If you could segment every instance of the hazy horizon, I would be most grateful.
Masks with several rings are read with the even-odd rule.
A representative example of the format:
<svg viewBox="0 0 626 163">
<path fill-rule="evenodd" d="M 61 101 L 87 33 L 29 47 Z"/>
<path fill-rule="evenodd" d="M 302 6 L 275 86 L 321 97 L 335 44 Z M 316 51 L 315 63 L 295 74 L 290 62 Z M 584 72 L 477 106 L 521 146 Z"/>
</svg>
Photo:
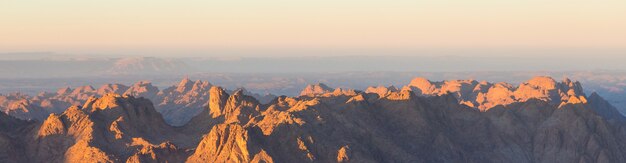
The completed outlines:
<svg viewBox="0 0 626 163">
<path fill-rule="evenodd" d="M 125 1 L 115 0 L 103 2 L 70 0 L 48 1 L 0 1 L 0 57 L 2 78 L 56 76 L 69 77 L 129 74 L 194 73 L 202 72 L 233 73 L 359 72 L 450 72 L 473 71 L 594 71 L 607 70 L 626 71 L 626 47 L 626 1 L 611 0 L 583 1 L 556 0 L 547 2 L 538 0 L 514 1 L 481 0 L 472 2 L 451 0 L 438 1 L 380 0 L 298 1 L 271 0 L 262 2 L 243 0 L 225 1 Z M 155 57 L 150 60 L 136 57 Z"/>
</svg>

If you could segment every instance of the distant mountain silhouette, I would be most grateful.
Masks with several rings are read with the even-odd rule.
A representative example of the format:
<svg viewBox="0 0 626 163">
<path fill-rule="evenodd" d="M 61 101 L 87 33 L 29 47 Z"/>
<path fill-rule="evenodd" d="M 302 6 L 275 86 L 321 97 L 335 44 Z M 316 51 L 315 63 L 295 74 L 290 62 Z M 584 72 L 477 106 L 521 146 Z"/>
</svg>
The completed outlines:
<svg viewBox="0 0 626 163">
<path fill-rule="evenodd" d="M 147 75 L 164 74 L 168 74 L 183 73 L 190 72 L 193 68 L 184 62 L 180 60 L 172 59 L 167 59 L 152 57 L 132 57 L 128 58 L 121 58 L 116 60 L 113 64 L 106 72 L 107 74 L 114 75 Z"/>
</svg>

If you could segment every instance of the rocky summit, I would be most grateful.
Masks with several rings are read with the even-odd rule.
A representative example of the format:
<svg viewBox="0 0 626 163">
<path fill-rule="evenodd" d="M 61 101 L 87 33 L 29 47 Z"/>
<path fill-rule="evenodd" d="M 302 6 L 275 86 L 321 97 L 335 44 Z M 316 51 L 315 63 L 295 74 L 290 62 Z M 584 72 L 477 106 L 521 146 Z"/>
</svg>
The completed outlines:
<svg viewBox="0 0 626 163">
<path fill-rule="evenodd" d="M 5 107 L 0 114 L 0 162 L 240 162 L 506 162 L 626 162 L 626 120 L 612 105 L 597 94 L 585 95 L 580 83 L 566 79 L 558 82 L 550 77 L 537 77 L 517 85 L 470 80 L 456 80 L 437 82 L 418 77 L 400 89 L 393 86 L 369 87 L 365 91 L 343 88 L 332 88 L 323 84 L 309 85 L 296 97 L 280 96 L 267 100 L 241 89 L 230 91 L 203 81 L 182 80 L 179 84 L 161 91 L 147 82 L 139 82 L 129 87 L 117 84 L 109 84 L 97 89 L 92 87 L 64 88 L 55 93 L 43 93 L 34 97 L 16 94 L 0 96 L 0 106 Z M 177 120 L 181 115 L 189 116 L 188 120 Z"/>
</svg>

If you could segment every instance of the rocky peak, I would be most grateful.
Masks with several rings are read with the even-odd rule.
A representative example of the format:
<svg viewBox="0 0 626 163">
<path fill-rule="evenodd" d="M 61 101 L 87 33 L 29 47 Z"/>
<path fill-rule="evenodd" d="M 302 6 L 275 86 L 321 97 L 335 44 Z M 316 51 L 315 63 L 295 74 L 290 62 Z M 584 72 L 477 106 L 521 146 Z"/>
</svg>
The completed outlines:
<svg viewBox="0 0 626 163">
<path fill-rule="evenodd" d="M 317 83 L 319 84 L 314 84 L 308 85 L 301 91 L 300 95 L 303 96 L 312 96 L 319 95 L 327 93 L 330 93 L 334 91 L 334 89 L 322 83 Z"/>
<path fill-rule="evenodd" d="M 356 90 L 352 89 L 336 88 L 336 90 L 335 88 L 333 92 L 332 90 L 332 96 L 343 96 L 341 95 L 348 96 L 353 96 L 357 95 L 358 92 Z"/>
<path fill-rule="evenodd" d="M 417 88 L 418 91 L 415 93 L 420 94 L 431 94 L 436 91 L 436 87 L 432 82 L 425 78 L 418 77 L 413 79 L 412 79 L 408 86 Z M 417 90 L 412 90 L 415 91 Z"/>
<path fill-rule="evenodd" d="M 122 99 L 122 95 L 116 94 L 108 93 L 110 94 L 106 94 L 99 98 L 93 96 L 88 99 L 83 106 L 83 109 L 90 112 L 94 112 L 99 110 L 103 110 L 112 108 L 116 108 L 120 106 L 119 102 L 116 100 L 121 99 Z"/>
<path fill-rule="evenodd" d="M 129 87 L 125 85 L 119 84 L 104 84 L 96 91 L 98 95 L 104 95 L 110 93 L 120 94 L 124 94 L 125 91 L 129 89 Z"/>
<path fill-rule="evenodd" d="M 254 93 L 249 91 L 243 87 L 239 88 L 238 88 L 234 91 L 230 93 L 233 93 L 239 90 L 242 90 L 243 95 L 254 97 L 255 99 L 261 103 L 266 104 L 270 102 L 276 98 L 278 96 L 276 96 L 272 94 L 263 94 Z"/>
<path fill-rule="evenodd" d="M 126 91 L 125 91 L 124 95 L 128 95 L 138 97 L 144 97 L 150 99 L 154 99 L 157 94 L 159 91 L 159 89 L 157 87 L 153 86 L 151 82 L 147 81 L 141 81 L 134 84 Z"/>
<path fill-rule="evenodd" d="M 391 86 L 387 87 L 383 86 L 380 86 L 376 87 L 368 87 L 365 91 L 365 93 L 372 93 L 376 94 L 380 97 L 383 97 L 391 93 L 392 92 L 397 92 L 398 90 L 395 86 Z"/>
<path fill-rule="evenodd" d="M 210 88 L 211 86 L 211 85 L 208 81 L 204 81 L 196 80 L 193 84 L 192 90 L 199 90 L 207 88 Z"/>
<path fill-rule="evenodd" d="M 258 114 L 259 108 L 260 103 L 254 97 L 245 95 L 241 89 L 239 89 L 232 94 L 228 99 L 222 111 L 222 113 L 225 117 L 226 122 L 235 122 L 244 123 L 248 121 L 253 116 Z"/>
<path fill-rule="evenodd" d="M 18 129 L 20 127 L 28 123 L 28 121 L 21 120 L 12 116 L 8 115 L 3 112 L 0 112 L 0 133 Z"/>
<path fill-rule="evenodd" d="M 389 91 L 394 92 L 400 91 L 400 89 L 396 88 L 398 87 L 391 85 L 393 86 L 389 86 L 388 89 Z"/>
<path fill-rule="evenodd" d="M 557 82 L 550 77 L 540 76 L 523 83 L 514 91 L 515 98 L 521 101 L 525 101 L 532 98 L 543 100 L 554 104 L 567 103 L 571 99 L 575 100 L 571 102 L 578 102 L 585 96 L 582 90 L 582 87 L 579 82 L 573 82 L 569 79 L 564 79 L 563 82 Z"/>
<path fill-rule="evenodd" d="M 57 94 L 61 95 L 66 94 L 68 94 L 72 92 L 72 89 L 69 87 L 64 87 L 66 88 L 62 88 L 57 91 Z"/>
<path fill-rule="evenodd" d="M 562 90 L 566 90 L 567 95 L 572 96 L 579 96 L 584 95 L 583 88 L 581 83 L 577 81 L 572 81 L 568 78 L 565 78 L 561 84 L 561 88 Z"/>
<path fill-rule="evenodd" d="M 225 105 L 229 97 L 229 95 L 225 92 L 223 88 L 217 86 L 213 86 L 209 91 L 210 92 L 209 99 L 209 105 L 208 103 L 210 113 L 213 118 L 217 117 L 221 115 Z"/>
<path fill-rule="evenodd" d="M 594 92 L 589 96 L 588 101 L 588 103 L 597 114 L 607 119 L 614 120 L 626 121 L 626 118 L 621 114 L 620 114 L 618 110 L 607 101 L 598 94 Z"/>
<path fill-rule="evenodd" d="M 249 93 L 245 88 L 238 88 L 234 90 L 234 92 L 233 90 L 231 94 L 234 96 L 236 96 L 249 95 L 250 91 Z"/>
<path fill-rule="evenodd" d="M 101 117 L 106 119 L 113 120 L 122 117 L 127 119 L 134 123 L 141 123 L 150 124 L 149 120 L 150 121 L 157 121 L 156 125 L 161 125 L 162 117 L 155 109 L 150 101 L 144 98 L 136 98 L 132 96 L 123 96 L 116 94 L 107 94 L 99 98 L 92 97 L 84 104 L 83 109 L 91 114 L 96 114 Z"/>
<path fill-rule="evenodd" d="M 195 151 L 187 160 L 187 162 L 273 162 L 272 158 L 263 150 L 253 147 L 251 149 L 250 137 L 247 129 L 238 124 L 220 124 L 215 126 L 214 126 L 208 134 L 204 136 Z"/>
<path fill-rule="evenodd" d="M 182 79 L 179 83 L 176 88 L 176 91 L 181 93 L 184 92 L 188 91 L 194 86 L 194 82 L 193 84 L 192 81 L 188 78 L 186 77 Z"/>
<path fill-rule="evenodd" d="M 73 90 L 71 94 L 75 95 L 85 93 L 90 93 L 95 91 L 95 89 L 90 85 L 84 85 L 86 86 L 82 86 L 77 88 Z"/>
<path fill-rule="evenodd" d="M 386 98 L 390 100 L 409 100 L 414 99 L 416 95 L 415 94 L 413 91 L 405 89 L 402 90 L 398 92 L 391 92 Z"/>
<path fill-rule="evenodd" d="M 235 162 L 249 162 L 250 158 L 250 155 L 247 147 L 248 135 L 247 131 L 241 126 L 236 124 L 222 124 L 214 126 L 208 134 L 204 136 L 194 154 L 190 156 L 187 162 L 226 162 L 230 161 Z"/>
<path fill-rule="evenodd" d="M 49 114 L 50 113 L 41 107 L 41 106 L 33 104 L 31 100 L 25 99 L 19 99 L 9 103 L 9 104 L 4 112 L 7 114 L 20 119 L 27 120 L 41 120 L 46 118 Z"/>
<path fill-rule="evenodd" d="M 211 84 L 209 82 L 197 80 L 194 82 L 188 78 L 184 78 L 176 85 L 164 89 L 158 93 L 156 99 L 150 99 L 155 102 L 157 110 L 163 114 L 167 122 L 170 124 L 178 126 L 183 125 L 189 121 L 194 116 L 205 110 L 209 100 Z"/>
<path fill-rule="evenodd" d="M 533 77 L 533 78 L 521 84 L 521 85 L 525 85 L 530 86 L 536 88 L 547 90 L 554 89 L 556 89 L 557 82 L 552 78 L 551 77 L 543 76 L 536 76 L 538 77 Z"/>
<path fill-rule="evenodd" d="M 596 92 L 591 92 L 593 93 L 589 96 L 589 100 L 592 101 L 607 101 L 605 100 Z"/>
<path fill-rule="evenodd" d="M 531 99 L 537 99 L 549 102 L 557 106 L 569 103 L 586 103 L 582 87 L 579 82 L 575 82 L 565 78 L 562 82 L 558 82 L 550 77 L 542 76 L 538 76 L 520 84 L 516 87 L 506 83 L 500 83 L 492 84 L 485 81 L 480 82 L 473 80 L 454 80 L 439 82 L 433 82 L 423 78 L 414 78 L 409 85 L 405 86 L 402 90 L 412 90 L 416 95 L 429 96 L 438 96 L 451 94 L 458 99 L 459 103 L 472 107 L 478 108 L 483 111 L 498 105 L 507 105 L 516 102 L 522 102 Z"/>
<path fill-rule="evenodd" d="M 473 97 L 468 97 L 468 95 L 472 95 L 476 89 L 476 88 L 479 84 L 479 82 L 474 80 L 451 80 L 449 81 L 444 81 L 442 85 L 440 86 L 441 90 L 438 92 L 438 95 L 449 94 L 449 93 L 454 94 L 456 94 L 456 97 L 462 100 L 473 100 Z"/>
<path fill-rule="evenodd" d="M 55 114 L 50 114 L 50 116 L 44 121 L 43 122 L 39 130 L 38 135 L 40 137 L 45 137 L 51 135 L 56 135 L 65 134 L 66 130 L 64 125 L 61 119 L 61 117 Z"/>
<path fill-rule="evenodd" d="M 183 78 L 179 83 L 179 84 L 173 86 L 165 89 L 161 92 L 158 94 L 161 96 L 165 96 L 161 98 L 171 98 L 166 100 L 182 101 L 189 102 L 193 101 L 194 100 L 190 98 L 198 97 L 203 95 L 203 91 L 208 91 L 209 88 L 210 90 L 211 85 L 209 82 L 197 80 L 194 82 L 187 78 Z M 172 98 L 177 98 L 175 99 L 170 99 Z"/>
</svg>

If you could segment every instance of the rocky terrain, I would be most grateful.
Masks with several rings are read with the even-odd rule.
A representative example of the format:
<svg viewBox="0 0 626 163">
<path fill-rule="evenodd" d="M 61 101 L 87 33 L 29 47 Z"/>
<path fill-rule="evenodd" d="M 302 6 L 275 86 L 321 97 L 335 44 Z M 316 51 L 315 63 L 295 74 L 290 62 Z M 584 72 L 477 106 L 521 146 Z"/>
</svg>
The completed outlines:
<svg viewBox="0 0 626 163">
<path fill-rule="evenodd" d="M 320 84 L 312 85 L 302 90 L 302 95 L 295 97 L 280 96 L 264 102 L 242 89 L 228 91 L 207 82 L 184 80 L 178 85 L 159 91 L 146 82 L 139 82 L 131 86 L 109 85 L 96 89 L 88 87 L 72 89 L 30 97 L 18 94 L 2 97 L 1 106 L 12 106 L 15 101 L 25 100 L 22 107 L 11 107 L 9 114 L 17 117 L 36 112 L 31 107 L 50 112 L 42 121 L 25 121 L 0 112 L 0 162 L 482 162 L 626 162 L 626 120 L 612 105 L 597 94 L 585 95 L 579 83 L 568 79 L 558 82 L 548 77 L 536 77 L 517 86 L 505 83 L 495 83 L 461 80 L 436 82 L 418 77 L 402 88 L 378 86 L 361 91 L 347 88 L 333 88 Z M 173 114 L 179 107 L 163 107 L 162 103 L 191 104 L 199 108 L 193 118 L 179 126 L 168 124 L 165 117 Z M 45 99 L 51 99 L 50 105 L 41 105 Z M 68 105 L 67 109 L 46 106 Z M 58 105 L 52 101 L 61 101 Z"/>
<path fill-rule="evenodd" d="M 533 99 L 537 99 L 549 102 L 554 105 L 563 105 L 569 103 L 583 103 L 587 101 L 584 95 L 582 85 L 578 82 L 574 82 L 566 78 L 561 82 L 557 82 L 553 79 L 549 77 L 535 77 L 528 81 L 521 83 L 518 87 L 507 83 L 490 83 L 485 81 L 467 80 L 455 80 L 439 82 L 432 82 L 424 78 L 416 78 L 411 81 L 410 84 L 402 88 L 402 90 L 410 90 L 418 95 L 431 96 L 449 94 L 459 99 L 460 103 L 471 107 L 475 107 L 483 111 L 494 107 L 498 105 L 506 105 L 518 102 L 524 102 Z"/>
<path fill-rule="evenodd" d="M 213 85 L 206 81 L 192 81 L 185 77 L 176 85 L 161 90 L 148 81 L 140 81 L 130 86 L 119 84 L 105 84 L 97 89 L 89 85 L 78 87 L 73 89 L 68 87 L 60 89 L 56 92 L 51 93 L 47 92 L 42 92 L 32 97 L 24 94 L 16 93 L 5 95 L 0 95 L 0 110 L 6 114 L 25 120 L 36 120 L 43 121 L 51 113 L 61 113 L 70 106 L 81 105 L 92 96 L 102 96 L 106 94 L 112 93 L 146 98 L 153 102 L 157 111 L 163 115 L 167 123 L 179 126 L 184 124 L 201 111 L 206 106 L 209 95 L 208 91 Z M 274 95 L 260 95 L 249 92 L 242 88 L 246 94 L 256 97 L 263 102 L 268 102 L 274 98 Z"/>
</svg>

